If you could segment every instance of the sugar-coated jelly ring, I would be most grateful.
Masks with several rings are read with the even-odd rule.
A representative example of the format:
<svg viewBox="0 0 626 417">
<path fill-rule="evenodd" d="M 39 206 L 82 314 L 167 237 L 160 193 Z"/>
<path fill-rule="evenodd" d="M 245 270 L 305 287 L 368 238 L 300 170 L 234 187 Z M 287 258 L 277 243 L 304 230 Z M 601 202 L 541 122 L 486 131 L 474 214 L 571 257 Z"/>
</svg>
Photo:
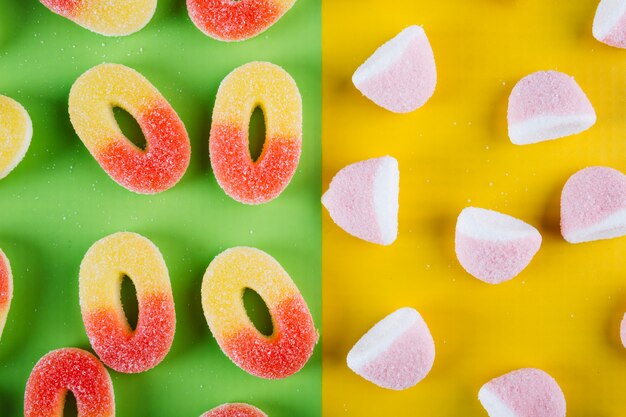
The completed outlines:
<svg viewBox="0 0 626 417">
<path fill-rule="evenodd" d="M 229 0 L 187 0 L 188 11 L 191 19 L 198 28 L 207 35 L 213 38 L 224 41 L 240 41 L 251 38 L 265 31 L 277 21 L 292 7 L 296 0 L 241 0 L 237 1 Z"/>
<path fill-rule="evenodd" d="M 126 232 L 120 232 L 106 237 L 95 243 L 87 252 L 80 266 L 79 288 L 80 302 L 83 320 L 91 344 L 95 352 L 106 365 L 119 372 L 138 373 L 152 368 L 161 362 L 169 351 L 174 337 L 176 322 L 174 303 L 167 267 L 159 250 L 150 240 L 138 234 Z M 139 309 L 137 325 L 134 332 L 128 323 L 122 306 L 120 293 L 122 281 L 125 276 L 131 279 L 136 289 Z"/>
<path fill-rule="evenodd" d="M 13 294 L 13 284 L 12 273 L 9 261 L 5 254 L 0 249 L 0 338 L 3 332 L 10 306 Z"/>
<path fill-rule="evenodd" d="M 220 85 L 213 114 L 210 142 L 210 151 L 211 163 L 217 180 L 226 193 L 236 200 L 248 204 L 258 204 L 267 202 L 275 198 L 287 187 L 297 168 L 301 152 L 302 120 L 302 103 L 300 94 L 295 82 L 285 70 L 273 64 L 265 62 L 253 62 L 239 67 L 227 76 Z M 263 111 L 266 123 L 266 137 L 263 150 L 257 161 L 251 159 L 248 143 L 248 129 L 252 113 L 258 105 Z"/>
<path fill-rule="evenodd" d="M 248 404 L 240 403 L 228 403 L 217 407 L 203 414 L 201 417 L 268 417 L 264 412 L 257 408 Z"/>
<path fill-rule="evenodd" d="M 191 153 L 189 138 L 182 122 L 168 102 L 150 82 L 133 69 L 117 64 L 101 64 L 89 70 L 78 78 L 72 87 L 69 99 L 69 108 L 70 118 L 76 132 L 90 152 L 106 172 L 119 184 L 132 191 L 144 194 L 153 194 L 167 190 L 176 184 L 184 174 L 189 164 Z M 145 151 L 140 149 L 127 139 L 117 124 L 113 112 L 113 107 L 119 107 L 129 112 L 137 121 L 146 139 L 147 145 Z"/>
<path fill-rule="evenodd" d="M 156 10 L 157 0 L 40 0 L 41 3 L 55 13 L 67 18 L 85 28 L 97 33 L 108 36 L 122 36 L 131 34 L 140 30 L 150 21 Z"/>
<path fill-rule="evenodd" d="M 269 379 L 285 378 L 297 372 L 306 364 L 312 353 L 318 337 L 311 315 L 305 302 L 298 289 L 287 273 L 273 257 L 258 249 L 243 247 L 238 247 L 227 250 L 216 257 L 209 266 L 204 276 L 202 287 L 202 303 L 205 316 L 211 331 L 224 353 L 237 365 L 250 374 Z M 272 317 L 273 327 L 273 334 L 269 336 L 262 335 L 255 327 L 246 313 L 242 298 L 246 287 L 258 292 L 266 304 Z"/>
<path fill-rule="evenodd" d="M 115 417 L 115 408 L 113 386 L 107 370 L 97 358 L 88 352 L 75 348 L 65 348 L 50 352 L 38 361 L 31 373 L 26 386 L 24 405 L 24 417 L 62 417 L 67 391 L 71 391 L 76 399 L 78 417 Z"/>
<path fill-rule="evenodd" d="M 30 144 L 33 130 L 31 120 L 27 112 L 21 104 L 14 100 L 8 97 L 0 95 L 0 179 L 6 177 L 19 163 L 23 159 Z"/>
</svg>

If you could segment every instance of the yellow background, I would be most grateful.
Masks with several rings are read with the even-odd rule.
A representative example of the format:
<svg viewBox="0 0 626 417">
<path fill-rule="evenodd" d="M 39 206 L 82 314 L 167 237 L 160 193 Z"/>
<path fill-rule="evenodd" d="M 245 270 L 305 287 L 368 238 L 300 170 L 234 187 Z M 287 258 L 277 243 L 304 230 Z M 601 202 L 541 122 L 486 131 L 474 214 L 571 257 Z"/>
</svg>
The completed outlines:
<svg viewBox="0 0 626 417">
<path fill-rule="evenodd" d="M 327 0 L 323 7 L 324 114 L 323 119 L 324 189 L 336 171 L 351 162 L 388 154 L 398 158 L 401 172 L 399 238 L 392 247 L 381 247 L 357 240 L 341 230 L 324 213 L 323 248 L 324 411 L 326 416 L 487 416 L 476 398 L 480 386 L 492 378 L 519 367 L 539 367 L 553 375 L 564 390 L 568 405 L 568 417 L 626 416 L 626 351 L 619 342 L 619 322 L 626 309 L 626 238 L 576 245 L 567 244 L 559 235 L 559 193 L 568 177 L 583 167 L 600 164 L 626 171 L 626 51 L 606 46 L 591 38 L 591 25 L 598 0 L 394 0 Z M 434 368 L 426 379 L 415 387 L 399 393 L 382 389 L 353 374 L 345 364 L 346 354 L 359 337 L 380 319 L 401 306 L 413 306 L 423 314 L 435 339 L 437 352 Z M 596 107 L 598 122 L 592 129 L 575 137 L 520 147 L 511 144 L 506 134 L 506 102 L 514 83 L 528 73 L 551 68 L 573 75 Z M 423 25 L 434 49 L 439 77 L 435 95 L 421 110 L 400 116 L 381 109 L 362 96 L 351 84 L 351 74 L 378 46 L 412 23 Z M 485 284 L 463 272 L 454 255 L 454 224 L 461 209 L 469 205 L 490 208 L 514 215 L 536 226 L 545 238 L 541 250 L 528 268 L 513 281 L 496 287 Z"/>
</svg>

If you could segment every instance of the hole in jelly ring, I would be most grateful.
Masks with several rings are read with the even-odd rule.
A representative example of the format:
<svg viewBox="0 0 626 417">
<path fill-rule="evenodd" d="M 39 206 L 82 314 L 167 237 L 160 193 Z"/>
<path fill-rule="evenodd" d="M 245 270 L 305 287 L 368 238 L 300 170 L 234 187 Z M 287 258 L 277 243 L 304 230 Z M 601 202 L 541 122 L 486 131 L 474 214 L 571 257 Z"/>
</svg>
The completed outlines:
<svg viewBox="0 0 626 417">
<path fill-rule="evenodd" d="M 33 369 L 26 385 L 24 405 L 24 417 L 58 417 L 63 415 L 66 394 L 68 390 L 72 392 L 75 398 L 79 417 L 115 417 L 115 408 L 113 386 L 109 375 L 106 369 L 98 359 L 90 353 L 76 348 L 65 348 L 50 352 L 38 361 Z"/>
<path fill-rule="evenodd" d="M 262 62 L 253 62 L 237 68 L 224 79 L 219 88 L 213 113 L 210 141 L 210 152 L 211 164 L 218 182 L 227 194 L 239 202 L 250 204 L 261 204 L 272 200 L 280 195 L 290 182 L 298 166 L 302 143 L 302 101 L 297 85 L 291 76 L 282 68 L 270 63 Z M 262 152 L 256 161 L 252 160 L 248 144 L 248 130 L 251 116 L 256 107 L 262 108 L 266 122 L 266 137 Z"/>
<path fill-rule="evenodd" d="M 248 404 L 242 403 L 228 403 L 217 407 L 203 414 L 201 417 L 268 417 L 264 412 L 257 408 Z"/>
<path fill-rule="evenodd" d="M 294 4 L 296 0 L 187 0 L 188 13 L 191 19 L 200 30 L 212 38 L 224 41 L 242 41 L 253 37 L 267 30 L 287 12 Z"/>
<path fill-rule="evenodd" d="M 106 237 L 95 243 L 87 252 L 80 266 L 79 289 L 81 310 L 84 324 L 93 349 L 107 366 L 119 372 L 130 373 L 139 373 L 150 369 L 159 364 L 170 350 L 174 337 L 176 322 L 173 297 L 167 268 L 159 249 L 149 240 L 135 233 L 121 232 Z M 136 330 L 131 328 L 125 316 L 121 300 L 121 286 L 125 275 L 132 280 L 136 290 L 139 310 Z"/>
<path fill-rule="evenodd" d="M 69 108 L 70 118 L 76 132 L 90 152 L 111 178 L 124 187 L 132 191 L 143 194 L 154 194 L 167 190 L 176 184 L 184 174 L 189 164 L 191 151 L 188 135 L 182 122 L 168 102 L 150 82 L 133 69 L 117 64 L 101 64 L 89 70 L 79 77 L 72 87 L 69 99 Z M 144 134 L 147 145 L 145 151 L 136 146 L 124 135 L 116 121 L 113 111 L 113 107 L 120 107 L 129 113 L 136 119 Z"/>
<path fill-rule="evenodd" d="M 39 0 L 42 4 L 55 13 L 64 17 L 93 32 L 107 36 L 125 36 L 136 32 L 146 26 L 156 12 L 157 0 Z"/>
<path fill-rule="evenodd" d="M 202 303 L 205 316 L 210 329 L 224 353 L 237 365 L 248 373 L 262 378 L 273 379 L 285 378 L 299 371 L 306 363 L 311 356 L 318 337 L 312 317 L 304 300 L 298 289 L 287 273 L 273 257 L 258 249 L 243 247 L 237 247 L 225 251 L 213 260 L 204 275 L 202 287 Z M 245 288 L 251 288 L 263 298 L 272 317 L 274 334 L 265 336 L 257 330 L 246 313 L 242 299 Z"/>
<path fill-rule="evenodd" d="M 0 250 L 0 338 L 1 338 L 9 310 L 13 294 L 13 283 L 11 267 L 8 259 L 2 250 Z"/>
<path fill-rule="evenodd" d="M 6 177 L 21 161 L 24 157 L 31 143 L 33 129 L 32 122 L 28 113 L 20 103 L 8 97 L 0 95 L 0 139 L 1 143 L 0 154 L 0 179 Z"/>
</svg>

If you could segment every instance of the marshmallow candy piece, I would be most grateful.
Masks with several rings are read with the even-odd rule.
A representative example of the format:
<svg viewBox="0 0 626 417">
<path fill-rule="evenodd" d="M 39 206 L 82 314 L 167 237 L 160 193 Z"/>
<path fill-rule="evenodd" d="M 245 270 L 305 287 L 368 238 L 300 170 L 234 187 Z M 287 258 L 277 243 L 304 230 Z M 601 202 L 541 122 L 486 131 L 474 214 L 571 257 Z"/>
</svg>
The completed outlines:
<svg viewBox="0 0 626 417">
<path fill-rule="evenodd" d="M 358 162 L 347 166 L 340 170 L 331 181 L 329 188 L 323 196 L 322 201 L 334 222 L 348 233 L 369 242 L 385 245 L 389 245 L 396 240 L 398 230 L 398 219 L 399 173 L 397 159 L 388 156 Z"/>
<path fill-rule="evenodd" d="M 490 381 L 479 390 L 479 400 L 488 413 L 490 417 L 566 417 L 566 402 L 563 392 L 555 380 L 545 372 L 538 369 L 527 368 L 513 371 Z"/>
<path fill-rule="evenodd" d="M 508 124 L 509 136 L 513 144 L 521 145 L 535 143 L 564 137 L 579 133 L 588 129 L 595 124 L 596 120 L 595 110 L 586 95 L 574 79 L 568 75 L 555 71 L 541 71 L 529 75 L 520 80 L 513 89 L 509 99 L 508 110 Z"/>
<path fill-rule="evenodd" d="M 353 76 L 352 80 L 357 89 L 364 95 L 381 107 L 396 113 L 407 113 L 422 107 L 434 93 L 437 80 L 436 66 L 432 48 L 422 26 L 411 26 L 383 45 L 357 69 Z"/>
<path fill-rule="evenodd" d="M 621 324 L 620 334 L 622 343 L 626 348 L 626 313 L 621 323 Z"/>
<path fill-rule="evenodd" d="M 425 378 L 433 366 L 435 355 L 435 347 L 433 339 L 427 325 L 419 313 L 411 308 L 401 308 L 380 321 L 361 338 L 350 351 L 347 358 L 348 367 L 367 380 L 384 388 L 399 390 L 410 388 Z"/>
<path fill-rule="evenodd" d="M 469 273 L 480 280 L 490 284 L 497 284 L 510 280 L 519 274 L 530 262 L 539 249 L 541 244 L 542 238 L 539 232 L 532 226 L 514 217 L 490 210 L 472 207 L 468 207 L 463 210 L 458 217 L 456 226 L 455 247 L 457 258 L 464 269 Z"/>
<path fill-rule="evenodd" d="M 612 46 L 626 49 L 626 1 L 622 0 L 601 0 L 598 7 L 594 20 L 593 27 L 593 36 L 599 41 Z"/>
<path fill-rule="evenodd" d="M 590 167 L 577 172 L 569 178 L 563 189 L 561 196 L 561 232 L 566 241 L 570 243 L 579 243 L 612 238 L 626 235 L 626 176 L 614 169 L 605 167 Z"/>
</svg>

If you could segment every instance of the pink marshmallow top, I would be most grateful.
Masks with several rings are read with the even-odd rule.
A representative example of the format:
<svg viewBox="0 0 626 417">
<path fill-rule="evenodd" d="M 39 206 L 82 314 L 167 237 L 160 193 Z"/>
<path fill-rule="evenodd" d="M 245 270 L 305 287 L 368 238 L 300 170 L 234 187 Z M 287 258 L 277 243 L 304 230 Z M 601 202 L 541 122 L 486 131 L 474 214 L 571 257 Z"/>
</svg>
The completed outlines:
<svg viewBox="0 0 626 417">
<path fill-rule="evenodd" d="M 621 340 L 624 347 L 626 348 L 626 313 L 621 323 L 621 327 L 620 332 Z"/>
<path fill-rule="evenodd" d="M 602 41 L 607 44 L 613 46 L 626 49 L 626 14 L 621 16 L 621 17 L 618 23 L 613 29 Z"/>
<path fill-rule="evenodd" d="M 564 234 L 589 227 L 601 221 L 620 210 L 626 209 L 626 176 L 614 169 L 605 167 L 591 167 L 579 171 L 570 177 L 563 189 L 561 197 L 561 227 Z"/>
<path fill-rule="evenodd" d="M 592 115 L 596 114 L 594 108 L 583 91 L 572 77 L 563 73 L 555 71 L 541 71 L 529 75 L 520 80 L 513 89 L 509 99 L 508 114 L 508 119 L 510 123 L 526 121 L 535 117 L 547 116 Z"/>
</svg>

